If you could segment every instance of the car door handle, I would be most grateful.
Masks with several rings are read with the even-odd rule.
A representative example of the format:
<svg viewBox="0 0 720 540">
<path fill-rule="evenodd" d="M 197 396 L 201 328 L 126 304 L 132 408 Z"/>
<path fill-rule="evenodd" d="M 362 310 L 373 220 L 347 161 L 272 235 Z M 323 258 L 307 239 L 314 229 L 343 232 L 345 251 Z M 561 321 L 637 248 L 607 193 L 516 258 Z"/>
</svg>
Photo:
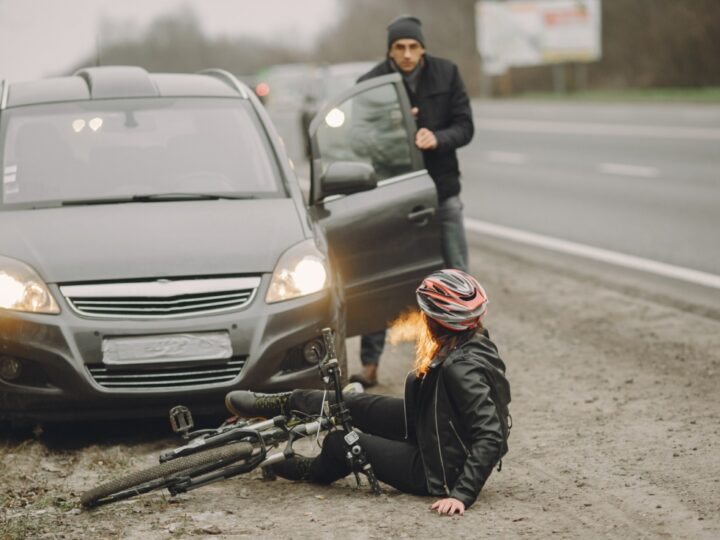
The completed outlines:
<svg viewBox="0 0 720 540">
<path fill-rule="evenodd" d="M 426 225 L 429 219 L 435 215 L 436 209 L 432 207 L 428 208 L 420 207 L 415 207 L 407 216 L 408 220 L 416 223 L 419 225 Z"/>
</svg>

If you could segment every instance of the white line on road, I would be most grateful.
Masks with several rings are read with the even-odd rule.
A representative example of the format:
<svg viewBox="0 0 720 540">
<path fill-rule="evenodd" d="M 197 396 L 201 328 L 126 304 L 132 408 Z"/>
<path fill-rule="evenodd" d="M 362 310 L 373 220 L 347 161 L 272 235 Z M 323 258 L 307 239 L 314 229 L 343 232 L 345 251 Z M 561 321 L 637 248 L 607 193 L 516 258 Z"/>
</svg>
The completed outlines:
<svg viewBox="0 0 720 540">
<path fill-rule="evenodd" d="M 495 163 L 510 164 L 517 165 L 524 164 L 529 160 L 526 154 L 512 152 L 496 151 L 489 151 L 485 153 L 487 161 Z"/>
<path fill-rule="evenodd" d="M 720 129 L 708 128 L 698 128 L 663 126 L 569 122 L 534 121 L 490 118 L 475 116 L 477 130 L 541 133 L 569 134 L 651 138 L 678 139 L 720 140 Z"/>
<path fill-rule="evenodd" d="M 646 166 L 639 166 L 614 163 L 601 163 L 600 168 L 601 172 L 614 175 L 647 178 L 654 178 L 658 177 L 660 172 L 657 168 Z"/>
<path fill-rule="evenodd" d="M 599 261 L 630 269 L 638 270 L 695 284 L 720 289 L 720 275 L 711 274 L 612 251 L 541 235 L 473 219 L 465 218 L 465 225 L 468 230 L 477 233 L 511 240 L 530 245 Z"/>
</svg>

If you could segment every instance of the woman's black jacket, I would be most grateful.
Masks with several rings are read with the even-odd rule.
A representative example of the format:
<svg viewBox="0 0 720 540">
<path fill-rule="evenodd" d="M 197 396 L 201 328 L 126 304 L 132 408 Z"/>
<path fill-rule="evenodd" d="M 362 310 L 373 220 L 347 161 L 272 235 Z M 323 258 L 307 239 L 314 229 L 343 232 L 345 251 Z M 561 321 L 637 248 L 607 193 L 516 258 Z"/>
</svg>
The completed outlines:
<svg viewBox="0 0 720 540">
<path fill-rule="evenodd" d="M 445 356 L 439 355 L 432 361 L 428 374 L 418 379 L 412 371 L 406 381 L 405 391 L 406 421 L 409 440 L 416 439 L 422 458 L 430 494 L 455 498 L 463 502 L 466 508 L 473 504 L 494 467 L 507 451 L 506 432 L 507 423 L 501 422 L 502 409 L 506 412 L 510 397 L 509 383 L 505 377 L 505 366 L 487 332 L 483 330 L 470 340 Z M 505 403 L 504 407 L 495 403 Z"/>
</svg>

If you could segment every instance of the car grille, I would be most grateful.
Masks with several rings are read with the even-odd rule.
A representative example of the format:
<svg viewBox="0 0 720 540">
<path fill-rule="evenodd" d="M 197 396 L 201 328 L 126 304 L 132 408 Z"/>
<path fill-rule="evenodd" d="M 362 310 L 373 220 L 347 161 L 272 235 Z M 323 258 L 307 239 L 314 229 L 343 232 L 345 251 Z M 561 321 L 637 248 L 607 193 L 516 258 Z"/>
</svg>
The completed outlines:
<svg viewBox="0 0 720 540">
<path fill-rule="evenodd" d="M 254 277 L 180 280 L 162 280 L 114 283 L 70 285 L 64 285 L 59 288 L 75 312 L 82 315 L 97 318 L 171 318 L 241 309 L 251 302 L 260 283 L 260 278 Z"/>
<path fill-rule="evenodd" d="M 106 388 L 124 388 L 128 389 L 137 388 L 158 388 L 181 387 L 225 383 L 233 380 L 239 375 L 246 361 L 246 356 L 232 358 L 226 362 L 192 366 L 156 367 L 152 369 L 133 367 L 118 369 L 108 369 L 102 365 L 88 365 L 87 367 L 94 380 L 100 385 Z"/>
</svg>

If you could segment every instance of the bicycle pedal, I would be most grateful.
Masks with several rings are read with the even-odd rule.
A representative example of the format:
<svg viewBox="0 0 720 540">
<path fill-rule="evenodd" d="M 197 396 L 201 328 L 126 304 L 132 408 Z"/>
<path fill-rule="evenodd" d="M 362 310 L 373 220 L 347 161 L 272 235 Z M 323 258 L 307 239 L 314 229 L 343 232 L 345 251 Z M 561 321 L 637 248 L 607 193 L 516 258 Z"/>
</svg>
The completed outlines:
<svg viewBox="0 0 720 540">
<path fill-rule="evenodd" d="M 192 415 L 190 411 L 187 407 L 180 405 L 172 408 L 169 413 L 169 420 L 173 432 L 180 434 L 184 436 L 194 427 L 194 423 Z"/>
</svg>

